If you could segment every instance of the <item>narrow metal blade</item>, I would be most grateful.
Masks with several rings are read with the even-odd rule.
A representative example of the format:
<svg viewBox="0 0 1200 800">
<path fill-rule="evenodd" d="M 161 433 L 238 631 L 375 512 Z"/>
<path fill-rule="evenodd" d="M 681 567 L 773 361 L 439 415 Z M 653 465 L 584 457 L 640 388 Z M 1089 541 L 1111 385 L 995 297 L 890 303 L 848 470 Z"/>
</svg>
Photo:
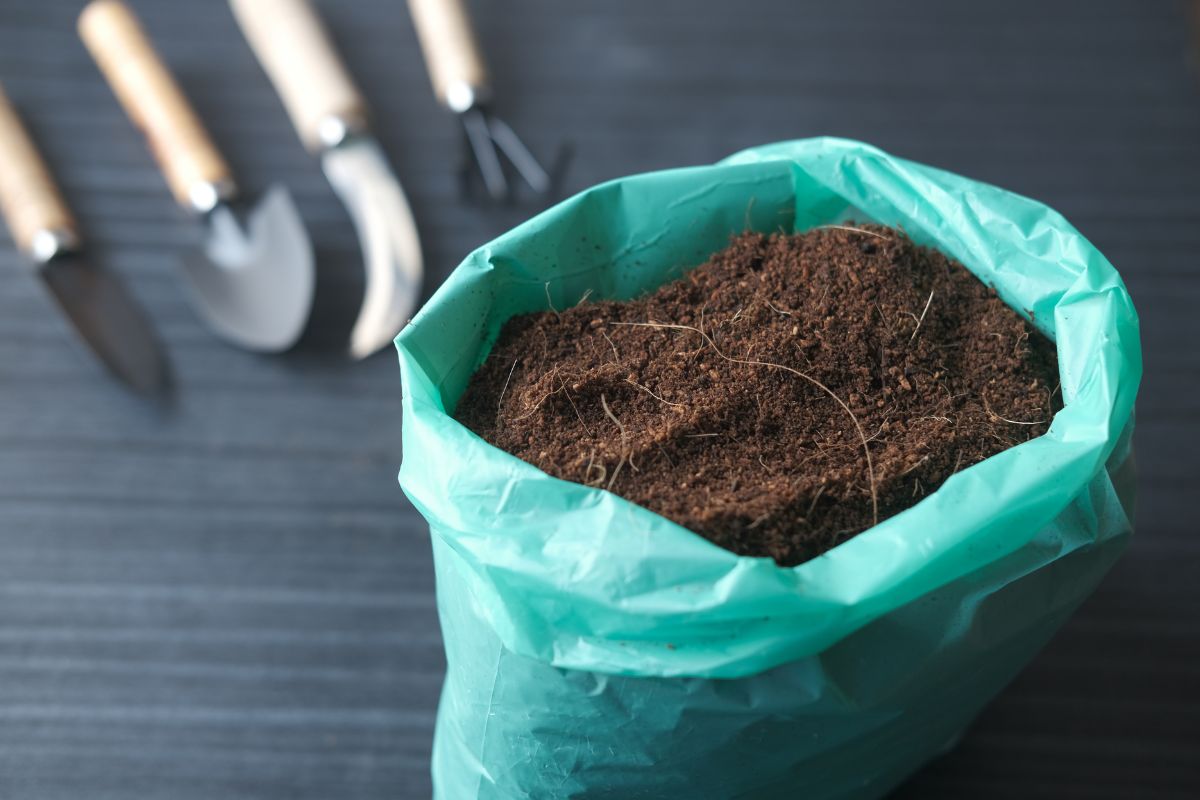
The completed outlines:
<svg viewBox="0 0 1200 800">
<path fill-rule="evenodd" d="M 39 269 L 39 275 L 84 342 L 110 371 L 138 392 L 154 395 L 166 389 L 169 383 L 167 360 L 152 326 L 140 307 L 116 275 L 110 271 L 84 263 L 78 255 L 66 254 L 51 260 Z"/>
<path fill-rule="evenodd" d="M 184 259 L 184 271 L 200 314 L 217 333 L 239 347 L 260 352 L 279 352 L 290 348 L 301 335 L 310 313 L 315 279 L 313 250 L 301 218 L 287 191 L 278 185 L 268 190 L 250 213 L 245 234 L 229 206 L 220 205 L 209 214 L 209 235 L 202 253 L 192 253 Z"/>
<path fill-rule="evenodd" d="M 413 311 L 418 297 L 423 271 L 421 250 L 416 226 L 408 203 L 378 144 L 370 138 L 356 137 L 324 153 L 321 161 L 326 175 L 347 207 L 356 227 L 364 254 L 366 270 L 366 287 L 364 301 L 350 338 L 350 354 L 357 359 L 364 358 L 392 341 Z"/>
</svg>

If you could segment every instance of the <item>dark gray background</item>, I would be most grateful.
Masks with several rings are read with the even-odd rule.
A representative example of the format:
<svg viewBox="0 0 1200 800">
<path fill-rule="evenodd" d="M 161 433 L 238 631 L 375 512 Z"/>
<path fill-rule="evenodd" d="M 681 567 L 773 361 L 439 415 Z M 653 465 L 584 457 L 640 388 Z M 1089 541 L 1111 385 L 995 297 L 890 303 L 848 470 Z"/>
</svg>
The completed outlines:
<svg viewBox="0 0 1200 800">
<path fill-rule="evenodd" d="M 390 353 L 353 365 L 339 354 L 362 291 L 360 252 L 345 212 L 300 144 L 222 1 L 133 0 L 245 186 L 255 192 L 280 179 L 292 188 L 318 248 L 322 271 L 316 317 L 300 349 L 281 358 L 252 357 L 215 342 L 190 309 L 174 260 L 199 232 L 174 206 L 138 135 L 123 116 L 73 32 L 79 0 L 0 0 L 0 77 L 37 136 L 100 259 L 122 272 L 148 308 L 171 353 L 180 387 L 177 407 L 157 414 L 124 394 L 73 348 L 65 327 L 9 245 L 0 249 L 0 798 L 417 798 L 429 795 L 428 748 L 443 665 L 426 530 L 395 484 L 400 438 L 400 385 Z M 1137 440 L 1142 479 L 1137 535 L 1124 561 L 1040 657 L 984 715 L 957 752 L 931 766 L 899 793 L 903 798 L 1130 798 L 1199 796 L 1200 546 L 1194 519 L 1200 450 L 1200 355 L 1194 345 L 1200 297 L 1200 100 L 1185 3 L 1141 1 L 895 2 L 524 0 L 475 4 L 505 115 L 543 157 L 568 140 L 577 148 L 568 189 L 636 171 L 709 162 L 748 145 L 814 134 L 846 135 L 1039 198 L 1063 211 L 1123 271 L 1142 316 L 1146 364 Z M 378 131 L 417 210 L 432 288 L 463 255 L 522 217 L 522 211 L 491 212 L 459 202 L 454 174 L 460 142 L 453 122 L 435 106 L 402 0 L 323 1 L 321 6 L 375 110 Z"/>
</svg>

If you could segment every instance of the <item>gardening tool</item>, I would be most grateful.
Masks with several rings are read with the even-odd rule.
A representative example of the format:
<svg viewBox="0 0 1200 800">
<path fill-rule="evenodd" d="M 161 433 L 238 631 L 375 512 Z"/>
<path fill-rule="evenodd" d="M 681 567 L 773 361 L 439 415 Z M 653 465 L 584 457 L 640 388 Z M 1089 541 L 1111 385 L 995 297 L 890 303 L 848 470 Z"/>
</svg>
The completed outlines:
<svg viewBox="0 0 1200 800">
<path fill-rule="evenodd" d="M 46 166 L 4 92 L 0 86 L 0 205 L 17 247 L 32 260 L 35 271 L 83 341 L 111 372 L 140 393 L 156 393 L 168 387 L 168 364 L 149 321 L 115 274 L 82 260 L 77 226 Z"/>
<path fill-rule="evenodd" d="M 462 0 L 408 0 L 435 93 L 442 104 L 458 116 L 463 126 L 468 144 L 489 195 L 494 201 L 512 199 L 513 193 L 500 159 L 502 152 L 525 183 L 538 195 L 548 194 L 552 187 L 551 178 L 509 125 L 488 110 L 492 92 L 479 46 Z"/>
<path fill-rule="evenodd" d="M 142 129 L 177 202 L 207 222 L 207 236 L 203 249 L 184 259 L 184 269 L 200 313 L 217 333 L 236 345 L 259 352 L 278 352 L 293 346 L 303 329 L 311 308 L 314 280 L 313 250 L 298 212 L 285 188 L 274 186 L 248 212 L 244 230 L 234 209 L 241 205 L 231 171 L 128 6 L 118 0 L 92 0 L 79 17 L 79 33 L 132 122 Z"/>
<path fill-rule="evenodd" d="M 231 7 L 246 38 L 281 97 L 298 134 L 309 151 L 319 156 L 326 176 L 347 207 L 357 229 L 366 262 L 366 294 L 350 338 L 350 355 L 361 359 L 390 343 L 416 305 L 422 274 L 422 257 L 416 226 L 404 194 L 381 149 L 367 126 L 366 103 L 351 79 L 314 8 L 305 0 L 231 0 Z"/>
</svg>

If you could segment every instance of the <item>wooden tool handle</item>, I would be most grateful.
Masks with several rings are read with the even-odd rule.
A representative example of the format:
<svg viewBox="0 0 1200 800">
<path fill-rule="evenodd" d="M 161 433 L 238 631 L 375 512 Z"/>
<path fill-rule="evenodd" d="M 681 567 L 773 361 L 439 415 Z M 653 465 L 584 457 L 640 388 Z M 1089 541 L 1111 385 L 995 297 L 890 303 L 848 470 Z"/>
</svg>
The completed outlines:
<svg viewBox="0 0 1200 800">
<path fill-rule="evenodd" d="M 352 81 L 319 16 L 308 0 L 230 0 L 233 12 L 252 49 L 278 92 L 303 143 L 311 152 L 319 152 L 327 143 L 321 129 L 333 118 L 353 125 L 364 122 L 366 110 L 365 102 Z"/>
<path fill-rule="evenodd" d="M 482 99 L 488 91 L 488 75 L 463 0 L 407 0 L 435 92 L 440 102 L 455 111 L 463 111 L 478 99 Z"/>
<path fill-rule="evenodd" d="M 186 207 L 202 211 L 216 201 L 212 188 L 232 190 L 231 171 L 211 140 L 186 98 L 149 40 L 131 9 L 120 0 L 93 0 L 83 11 L 78 22 L 79 34 L 131 120 L 143 131 L 176 200 Z"/>
<path fill-rule="evenodd" d="M 0 86 L 0 206 L 11 230 L 13 238 L 19 248 L 26 253 L 33 253 L 36 236 L 41 232 L 61 231 L 71 236 L 75 235 L 75 223 L 34 144 L 4 92 Z"/>
</svg>

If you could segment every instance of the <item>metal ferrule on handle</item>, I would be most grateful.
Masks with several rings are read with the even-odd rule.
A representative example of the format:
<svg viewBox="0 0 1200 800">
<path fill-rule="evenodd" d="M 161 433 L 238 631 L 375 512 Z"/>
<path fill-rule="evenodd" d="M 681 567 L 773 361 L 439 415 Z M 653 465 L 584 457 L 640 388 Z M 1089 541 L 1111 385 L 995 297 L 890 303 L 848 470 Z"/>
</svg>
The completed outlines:
<svg viewBox="0 0 1200 800">
<path fill-rule="evenodd" d="M 461 113 L 487 100 L 490 93 L 487 71 L 465 7 L 462 0 L 407 0 L 435 92 L 440 102 L 453 111 Z"/>
<path fill-rule="evenodd" d="M 0 88 L 0 205 L 17 247 L 39 263 L 44 263 L 60 253 L 78 245 L 75 222 L 36 147 L 1 86 Z"/>
<path fill-rule="evenodd" d="M 143 131 L 176 200 L 185 207 L 198 212 L 207 212 L 236 192 L 230 169 L 210 138 L 182 91 L 149 40 L 133 12 L 120 0 L 94 0 L 83 10 L 78 23 L 79 34 L 129 117 Z"/>
<path fill-rule="evenodd" d="M 229 0 L 232 10 L 251 47 L 280 96 L 302 141 L 311 152 L 317 153 L 340 144 L 347 136 L 366 129 L 366 104 L 347 71 L 316 11 L 307 0 Z"/>
</svg>

